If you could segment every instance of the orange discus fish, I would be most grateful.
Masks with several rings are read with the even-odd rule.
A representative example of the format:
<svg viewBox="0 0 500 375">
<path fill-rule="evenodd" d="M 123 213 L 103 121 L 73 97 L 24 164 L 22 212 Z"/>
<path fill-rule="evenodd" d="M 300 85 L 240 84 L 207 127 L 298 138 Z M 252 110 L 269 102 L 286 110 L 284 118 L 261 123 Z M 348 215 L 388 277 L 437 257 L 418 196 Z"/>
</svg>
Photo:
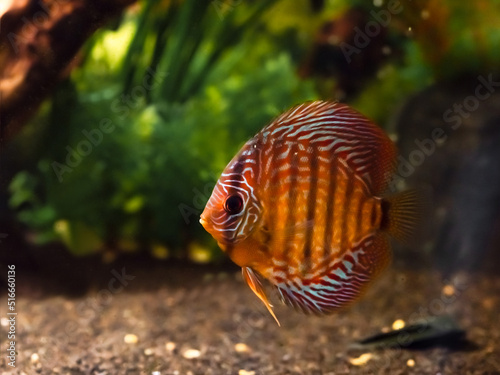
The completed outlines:
<svg viewBox="0 0 500 375">
<path fill-rule="evenodd" d="M 382 198 L 395 163 L 396 147 L 383 131 L 362 115 L 346 105 L 332 102 L 317 101 L 300 105 L 284 113 L 247 142 L 222 173 L 201 216 L 200 222 L 235 263 L 242 267 L 244 279 L 262 301 L 279 324 L 260 282 L 258 273 L 276 286 L 283 301 L 306 313 L 327 314 L 347 305 L 357 299 L 371 282 L 390 263 L 391 253 L 388 234 L 401 239 L 410 233 L 417 215 L 418 203 L 414 192 L 405 192 L 390 198 Z"/>
</svg>

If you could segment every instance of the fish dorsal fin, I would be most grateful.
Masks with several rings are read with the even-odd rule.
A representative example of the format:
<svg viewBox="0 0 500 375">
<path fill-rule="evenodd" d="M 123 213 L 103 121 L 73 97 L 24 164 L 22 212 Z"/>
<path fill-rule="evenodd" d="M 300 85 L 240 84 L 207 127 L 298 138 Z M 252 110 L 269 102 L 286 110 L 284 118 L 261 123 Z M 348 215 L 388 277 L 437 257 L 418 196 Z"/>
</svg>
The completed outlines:
<svg viewBox="0 0 500 375">
<path fill-rule="evenodd" d="M 291 276 L 287 278 L 281 278 L 282 281 L 276 284 L 283 301 L 287 304 L 307 314 L 312 313 L 317 315 L 328 314 L 346 306 L 355 301 L 363 294 L 367 287 L 388 264 L 391 257 L 390 246 L 386 235 L 382 233 L 375 233 L 364 238 L 328 266 L 326 270 L 318 275 L 308 279 L 304 279 L 299 276 Z"/>
<path fill-rule="evenodd" d="M 275 139 L 288 139 L 302 143 L 307 142 L 312 145 L 316 145 L 321 154 L 327 152 L 345 161 L 350 168 L 365 181 L 374 195 L 378 195 L 385 191 L 391 175 L 394 170 L 397 151 L 395 146 L 385 132 L 362 114 L 342 103 L 323 101 L 315 101 L 297 106 L 284 113 L 263 130 L 264 134 Z"/>
<path fill-rule="evenodd" d="M 245 281 L 250 288 L 264 304 L 279 326 L 280 326 L 279 320 L 277 318 L 272 308 L 273 307 L 270 303 L 262 287 L 262 285 L 258 277 L 252 269 L 248 267 L 243 267 L 242 270 L 243 277 Z"/>
</svg>

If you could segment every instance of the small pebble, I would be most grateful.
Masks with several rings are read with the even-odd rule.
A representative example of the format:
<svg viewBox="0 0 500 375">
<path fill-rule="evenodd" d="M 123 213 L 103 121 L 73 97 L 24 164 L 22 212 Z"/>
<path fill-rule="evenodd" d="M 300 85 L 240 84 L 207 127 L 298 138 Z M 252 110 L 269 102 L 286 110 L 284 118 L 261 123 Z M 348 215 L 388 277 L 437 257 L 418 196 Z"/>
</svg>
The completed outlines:
<svg viewBox="0 0 500 375">
<path fill-rule="evenodd" d="M 207 273 L 203 275 L 202 281 L 205 282 L 209 282 L 213 280 L 214 278 L 214 274 L 212 273 Z M 239 274 L 240 276 L 240 273 Z"/>
<path fill-rule="evenodd" d="M 124 342 L 127 344 L 136 344 L 138 341 L 138 337 L 134 334 L 126 334 L 124 337 Z"/>
<path fill-rule="evenodd" d="M 495 299 L 490 297 L 488 297 L 483 299 L 482 304 L 485 309 L 491 310 L 495 305 Z"/>
<path fill-rule="evenodd" d="M 349 361 L 352 365 L 357 366 L 361 366 L 365 365 L 368 361 L 372 359 L 373 355 L 370 353 L 365 353 L 360 356 L 361 357 L 354 358 L 350 358 Z"/>
<path fill-rule="evenodd" d="M 228 274 L 225 272 L 218 272 L 216 276 L 218 280 L 226 280 L 228 278 Z"/>
<path fill-rule="evenodd" d="M 38 353 L 33 353 L 31 356 L 31 362 L 33 363 L 37 363 L 39 360 L 40 359 Z"/>
<path fill-rule="evenodd" d="M 198 350 L 194 349 L 189 349 L 185 351 L 184 350 L 183 357 L 187 359 L 191 359 L 198 358 L 201 354 L 202 353 Z"/>
<path fill-rule="evenodd" d="M 445 285 L 442 290 L 443 294 L 447 296 L 451 296 L 455 294 L 455 289 L 453 285 Z"/>
<path fill-rule="evenodd" d="M 151 375 L 161 375 L 161 372 L 159 371 L 153 371 Z"/>
<path fill-rule="evenodd" d="M 243 369 L 240 369 L 238 373 L 238 375 L 255 375 L 255 371 L 247 371 Z"/>
<path fill-rule="evenodd" d="M 169 256 L 169 249 L 164 246 L 160 244 L 154 244 L 151 249 L 151 252 L 152 256 L 158 259 L 167 259 Z"/>
<path fill-rule="evenodd" d="M 249 346 L 248 346 L 244 343 L 236 343 L 234 349 L 235 347 L 235 351 L 241 353 L 245 352 L 249 352 L 250 350 Z"/>
<path fill-rule="evenodd" d="M 0 320 L 0 325 L 6 327 L 9 325 L 9 320 L 7 318 L 3 317 Z"/>
<path fill-rule="evenodd" d="M 408 367 L 414 367 L 415 365 L 415 361 L 412 359 L 408 359 L 407 363 L 406 363 Z"/>
<path fill-rule="evenodd" d="M 177 345 L 173 342 L 167 342 L 165 346 L 167 351 L 168 351 L 172 352 L 171 351 L 175 350 L 176 346 Z"/>
<path fill-rule="evenodd" d="M 405 327 L 405 322 L 403 320 L 399 319 L 395 321 L 394 321 L 392 325 L 392 329 L 395 330 L 399 330 Z"/>
<path fill-rule="evenodd" d="M 386 45 L 382 47 L 382 53 L 385 55 L 390 55 L 392 53 L 392 49 L 388 46 Z M 392 138 L 390 134 L 389 136 L 393 141 L 393 136 Z M 396 139 L 397 141 L 397 136 L 395 137 Z"/>
<path fill-rule="evenodd" d="M 153 349 L 149 348 L 147 348 L 144 350 L 144 354 L 147 356 L 149 356 L 153 355 L 154 351 L 153 353 Z"/>
<path fill-rule="evenodd" d="M 113 262 L 117 258 L 117 254 L 115 252 L 109 251 L 107 251 L 102 254 L 102 263 L 107 264 L 109 264 Z"/>
</svg>

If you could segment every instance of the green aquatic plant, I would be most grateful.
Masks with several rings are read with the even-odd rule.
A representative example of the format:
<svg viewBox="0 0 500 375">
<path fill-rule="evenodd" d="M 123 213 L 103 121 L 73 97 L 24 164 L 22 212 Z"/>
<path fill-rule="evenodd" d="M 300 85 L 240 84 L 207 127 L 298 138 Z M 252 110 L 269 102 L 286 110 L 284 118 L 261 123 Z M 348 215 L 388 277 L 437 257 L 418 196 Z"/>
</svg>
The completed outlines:
<svg viewBox="0 0 500 375">
<path fill-rule="evenodd" d="M 189 0 L 181 2 L 150 1 L 126 14 L 116 29 L 100 31 L 86 47 L 81 66 L 73 72 L 71 78 L 59 87 L 52 101 L 35 121 L 43 126 L 39 134 L 45 142 L 37 157 L 36 168 L 19 173 L 12 183 L 10 204 L 18 213 L 18 218 L 32 230 L 32 239 L 38 243 L 60 240 L 75 254 L 83 255 L 95 252 L 133 251 L 147 249 L 163 257 L 169 254 L 181 255 L 190 242 L 204 243 L 204 233 L 198 223 L 198 217 L 218 174 L 239 147 L 273 117 L 295 103 L 317 97 L 312 85 L 299 79 L 290 54 L 277 48 L 274 40 L 256 32 L 262 15 L 273 3 L 199 2 Z"/>
<path fill-rule="evenodd" d="M 198 218 L 219 173 L 244 142 L 275 116 L 296 103 L 319 98 L 318 88 L 325 78 L 308 81 L 298 78 L 299 67 L 304 61 L 322 24 L 333 19 L 353 5 L 362 6 L 367 12 L 384 10 L 390 5 L 388 1 L 325 2 L 320 9 L 312 10 L 309 0 L 248 2 L 233 0 L 195 1 L 142 0 L 114 23 L 96 33 L 83 49 L 70 76 L 60 84 L 50 101 L 46 102 L 18 142 L 23 167 L 10 184 L 10 206 L 29 230 L 29 238 L 37 243 L 59 240 L 75 254 L 146 249 L 161 257 L 185 253 L 185 248 L 204 249 L 209 242 L 198 222 Z M 365 84 L 350 104 L 383 126 L 406 97 L 436 80 L 453 78 L 466 73 L 496 70 L 500 63 L 497 0 L 460 3 L 451 1 L 421 0 L 399 3 L 404 10 L 393 15 L 388 25 L 392 36 L 397 35 L 397 50 Z M 323 100 L 331 96 L 323 90 Z"/>
</svg>

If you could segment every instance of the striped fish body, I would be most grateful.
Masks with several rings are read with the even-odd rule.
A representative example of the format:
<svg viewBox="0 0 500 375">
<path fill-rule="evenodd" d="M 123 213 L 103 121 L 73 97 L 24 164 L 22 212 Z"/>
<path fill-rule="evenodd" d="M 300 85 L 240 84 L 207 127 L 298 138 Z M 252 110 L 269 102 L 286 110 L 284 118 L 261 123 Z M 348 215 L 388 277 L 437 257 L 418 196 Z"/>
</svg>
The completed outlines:
<svg viewBox="0 0 500 375">
<path fill-rule="evenodd" d="M 385 133 L 362 115 L 343 104 L 327 102 L 314 102 L 298 106 L 283 114 L 246 143 L 225 169 L 202 215 L 201 222 L 236 264 L 242 266 L 244 276 L 251 288 L 272 312 L 257 275 L 261 275 L 275 285 L 285 302 L 307 313 L 328 313 L 345 306 L 359 297 L 369 284 L 387 265 L 391 259 L 388 238 L 383 230 L 400 223 L 397 217 L 390 218 L 390 202 L 380 197 L 386 186 L 396 155 L 395 147 Z M 398 201 L 393 201 L 394 207 L 401 207 Z M 409 207 L 408 199 L 402 200 Z"/>
<path fill-rule="evenodd" d="M 279 189 L 270 184 L 258 195 L 262 197 L 264 230 L 261 235 L 261 251 L 268 254 L 270 262 L 254 264 L 252 268 L 276 285 L 285 301 L 307 312 L 320 312 L 327 313 L 344 306 L 360 294 L 364 285 L 386 266 L 390 258 L 390 250 L 383 238 L 376 239 L 384 241 L 377 247 L 373 246 L 381 222 L 382 210 L 380 198 L 372 196 L 364 181 L 351 171 L 342 159 L 323 157 L 320 153 L 313 158 L 302 156 L 299 151 L 296 156 L 298 160 L 290 170 L 279 168 L 273 172 L 281 183 Z"/>
</svg>

